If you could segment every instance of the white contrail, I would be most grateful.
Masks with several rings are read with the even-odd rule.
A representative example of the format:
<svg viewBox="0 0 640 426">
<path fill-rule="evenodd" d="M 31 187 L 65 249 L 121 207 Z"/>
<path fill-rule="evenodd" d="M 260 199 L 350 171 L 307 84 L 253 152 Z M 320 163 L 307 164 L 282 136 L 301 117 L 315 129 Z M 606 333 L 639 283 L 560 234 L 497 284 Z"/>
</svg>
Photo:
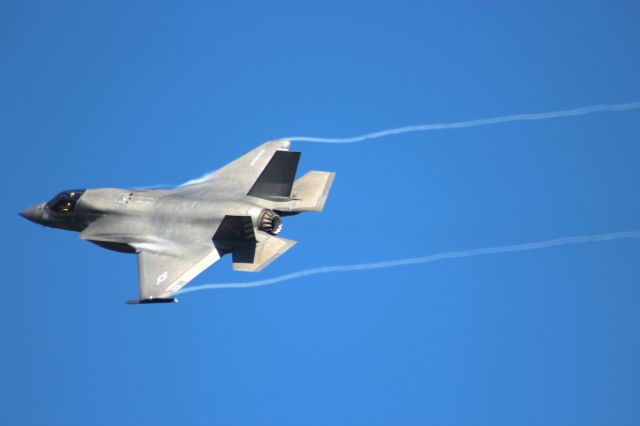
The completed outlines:
<svg viewBox="0 0 640 426">
<path fill-rule="evenodd" d="M 408 265 L 429 263 L 447 259 L 459 258 L 493 254 L 534 250 L 563 245 L 615 240 L 636 238 L 640 238 L 640 231 L 620 232 L 567 237 L 537 242 L 498 246 L 468 250 L 445 252 L 426 256 L 368 263 L 319 267 L 299 271 L 271 278 L 246 282 L 216 283 L 197 286 L 181 290 L 176 294 L 182 294 L 190 292 L 211 289 L 260 287 L 311 275 L 340 272 L 368 270 L 394 267 Z"/>
<path fill-rule="evenodd" d="M 517 121 L 540 120 L 582 115 L 605 111 L 623 111 L 640 108 L 640 100 L 635 102 L 619 104 L 602 104 L 566 110 L 540 113 L 530 113 L 509 115 L 489 118 L 457 122 L 427 124 L 402 127 L 389 129 L 352 137 L 342 138 L 329 138 L 305 136 L 294 136 L 281 139 L 287 139 L 292 141 L 342 144 L 362 142 L 366 140 L 375 139 L 387 136 L 405 133 L 438 130 L 455 129 L 482 126 Z"/>
<path fill-rule="evenodd" d="M 576 116 L 605 111 L 623 111 L 640 108 L 640 101 L 621 104 L 601 104 L 567 110 L 549 112 L 537 113 L 518 114 L 488 118 L 457 122 L 428 124 L 408 126 L 384 130 L 353 137 L 341 138 L 327 138 L 307 136 L 293 136 L 279 139 L 302 142 L 311 142 L 335 144 L 345 144 L 354 143 L 377 138 L 404 133 L 473 127 L 517 121 L 550 119 L 571 116 Z M 209 172 L 201 177 L 190 180 L 177 187 L 183 187 L 204 182 L 210 179 L 214 172 Z M 145 188 L 154 189 L 153 186 Z"/>
</svg>

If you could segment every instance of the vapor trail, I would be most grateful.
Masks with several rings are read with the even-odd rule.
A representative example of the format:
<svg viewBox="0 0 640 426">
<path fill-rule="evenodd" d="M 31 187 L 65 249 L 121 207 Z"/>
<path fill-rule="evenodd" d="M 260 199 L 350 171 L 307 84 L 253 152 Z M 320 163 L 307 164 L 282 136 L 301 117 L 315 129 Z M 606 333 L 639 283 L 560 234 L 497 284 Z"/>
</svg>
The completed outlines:
<svg viewBox="0 0 640 426">
<path fill-rule="evenodd" d="M 543 241 L 510 245 L 506 245 L 459 251 L 452 251 L 429 255 L 428 256 L 358 264 L 329 266 L 307 269 L 271 278 L 246 282 L 218 283 L 206 284 L 181 290 L 176 294 L 182 294 L 201 290 L 231 288 L 245 288 L 265 286 L 306 276 L 329 273 L 367 270 L 387 268 L 408 265 L 429 263 L 447 259 L 461 258 L 493 254 L 534 250 L 564 245 L 636 238 L 640 238 L 640 231 L 621 232 L 567 237 Z"/>
<path fill-rule="evenodd" d="M 414 132 L 465 128 L 504 123 L 508 122 L 517 121 L 540 120 L 582 115 L 605 111 L 623 111 L 640 108 L 640 100 L 635 102 L 619 104 L 601 104 L 590 106 L 566 110 L 549 112 L 517 114 L 481 119 L 457 122 L 416 125 L 389 129 L 375 132 L 353 137 L 341 138 L 328 138 L 305 136 L 294 136 L 282 139 L 303 142 L 311 142 L 340 144 L 355 143 L 391 135 Z"/>
</svg>

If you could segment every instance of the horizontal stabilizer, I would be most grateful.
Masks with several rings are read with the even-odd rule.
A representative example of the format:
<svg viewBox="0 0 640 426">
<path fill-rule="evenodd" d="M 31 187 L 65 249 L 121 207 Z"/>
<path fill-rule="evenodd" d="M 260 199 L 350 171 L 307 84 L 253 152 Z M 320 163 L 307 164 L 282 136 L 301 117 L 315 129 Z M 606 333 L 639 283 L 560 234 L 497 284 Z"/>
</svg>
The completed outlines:
<svg viewBox="0 0 640 426">
<path fill-rule="evenodd" d="M 283 202 L 274 202 L 268 205 L 271 208 L 279 212 L 288 212 L 293 213 L 311 211 L 319 212 L 323 210 L 336 173 L 330 172 L 311 171 L 306 174 L 294 182 L 291 192 L 291 199 Z"/>
<path fill-rule="evenodd" d="M 239 262 L 236 260 L 241 260 L 234 257 L 233 269 L 237 271 L 250 272 L 257 272 L 263 269 L 272 262 L 296 244 L 298 242 L 277 237 L 269 234 L 262 231 L 258 231 L 258 242 L 255 246 L 255 251 L 253 255 L 253 260 L 251 263 Z"/>
</svg>

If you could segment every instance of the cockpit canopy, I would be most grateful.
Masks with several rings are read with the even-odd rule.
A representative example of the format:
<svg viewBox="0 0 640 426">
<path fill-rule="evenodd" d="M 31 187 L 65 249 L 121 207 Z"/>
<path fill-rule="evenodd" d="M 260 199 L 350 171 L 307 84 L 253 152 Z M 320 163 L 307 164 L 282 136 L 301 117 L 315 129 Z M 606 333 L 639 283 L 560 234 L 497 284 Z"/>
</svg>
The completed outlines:
<svg viewBox="0 0 640 426">
<path fill-rule="evenodd" d="M 46 203 L 46 207 L 51 211 L 57 213 L 65 214 L 72 213 L 74 210 L 77 202 L 84 192 L 84 190 L 67 190 L 69 191 L 64 191 L 55 196 L 53 199 Z"/>
</svg>

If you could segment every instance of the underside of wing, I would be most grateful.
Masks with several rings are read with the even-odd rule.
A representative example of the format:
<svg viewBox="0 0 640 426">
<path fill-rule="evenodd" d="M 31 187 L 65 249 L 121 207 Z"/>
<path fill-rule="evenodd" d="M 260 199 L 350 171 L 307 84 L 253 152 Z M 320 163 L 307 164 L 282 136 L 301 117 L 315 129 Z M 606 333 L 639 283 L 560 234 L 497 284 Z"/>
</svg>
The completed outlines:
<svg viewBox="0 0 640 426">
<path fill-rule="evenodd" d="M 146 220 L 105 216 L 96 220 L 80 234 L 80 238 L 113 250 L 137 253 L 139 274 L 139 299 L 128 303 L 153 303 L 172 300 L 171 296 L 220 258 L 220 254 L 213 243 L 193 243 L 189 237 L 188 229 L 178 233 L 175 226 L 171 227 L 171 231 L 166 227 L 154 225 L 152 221 Z M 176 235 L 184 235 L 176 241 Z"/>
<path fill-rule="evenodd" d="M 219 259 L 220 255 L 213 245 L 209 247 L 187 248 L 170 253 L 144 251 L 138 252 L 139 284 L 139 301 L 132 301 L 132 303 L 149 302 L 155 299 L 164 300 L 168 299 L 199 274 Z"/>
</svg>

